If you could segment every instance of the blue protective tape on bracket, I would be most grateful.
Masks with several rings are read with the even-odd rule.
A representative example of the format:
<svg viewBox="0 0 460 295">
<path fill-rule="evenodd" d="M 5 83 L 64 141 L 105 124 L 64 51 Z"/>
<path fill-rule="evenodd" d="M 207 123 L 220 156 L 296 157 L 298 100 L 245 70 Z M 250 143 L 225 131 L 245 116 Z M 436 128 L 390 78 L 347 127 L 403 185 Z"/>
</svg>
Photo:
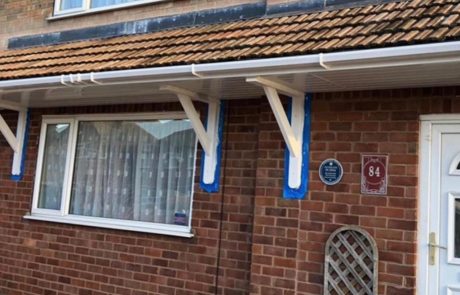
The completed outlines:
<svg viewBox="0 0 460 295">
<path fill-rule="evenodd" d="M 285 152 L 284 171 L 284 177 L 283 198 L 288 199 L 304 199 L 308 191 L 309 163 L 310 134 L 311 124 L 311 95 L 307 94 L 305 97 L 305 113 L 303 133 L 302 158 L 301 179 L 301 185 L 297 188 L 293 188 L 289 187 L 288 181 L 289 177 L 289 158 L 290 154 L 289 149 L 286 148 Z M 292 107 L 292 99 L 288 106 L 288 112 L 287 112 L 289 121 L 291 121 Z"/>
<path fill-rule="evenodd" d="M 30 112 L 31 111 L 27 110 L 26 119 L 26 123 L 24 137 L 23 141 L 22 154 L 20 168 L 20 173 L 16 175 L 17 174 L 12 174 L 10 179 L 14 181 L 18 181 L 22 180 L 24 174 L 25 166 L 26 153 L 28 144 L 29 131 L 30 125 Z"/>
<path fill-rule="evenodd" d="M 205 151 L 202 152 L 201 165 L 201 172 L 200 187 L 205 191 L 209 193 L 218 192 L 219 188 L 220 174 L 221 165 L 222 149 L 223 134 L 224 118 L 224 113 L 225 105 L 223 101 L 221 101 L 220 106 L 218 124 L 218 138 L 219 142 L 218 142 L 216 158 L 217 159 L 215 172 L 214 177 L 214 182 L 209 184 L 204 183 L 203 179 L 204 171 L 204 167 Z M 206 123 L 206 129 L 207 127 L 207 121 Z"/>
</svg>

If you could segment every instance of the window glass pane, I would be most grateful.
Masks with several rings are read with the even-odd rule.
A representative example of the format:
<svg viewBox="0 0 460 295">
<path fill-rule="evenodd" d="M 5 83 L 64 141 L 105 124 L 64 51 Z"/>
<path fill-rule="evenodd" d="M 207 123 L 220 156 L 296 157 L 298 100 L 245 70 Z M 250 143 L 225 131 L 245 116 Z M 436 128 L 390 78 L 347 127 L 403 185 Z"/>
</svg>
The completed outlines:
<svg viewBox="0 0 460 295">
<path fill-rule="evenodd" d="M 455 246 L 454 253 L 455 257 L 459 258 L 460 256 L 460 199 L 455 199 L 455 224 L 454 228 L 455 234 L 454 233 L 455 239 Z"/>
<path fill-rule="evenodd" d="M 99 217 L 131 220 L 170 224 L 188 225 L 195 158 L 195 148 L 196 144 L 195 135 L 188 120 L 162 120 L 160 121 L 106 121 L 80 122 L 79 125 L 70 209 L 71 214 Z"/>
<path fill-rule="evenodd" d="M 78 8 L 82 8 L 83 4 L 83 0 L 61 0 L 60 6 L 60 10 L 66 10 Z"/>
<path fill-rule="evenodd" d="M 109 6 L 125 3 L 139 1 L 137 0 L 92 0 L 91 3 L 91 8 L 95 8 Z"/>
<path fill-rule="evenodd" d="M 69 132 L 69 124 L 51 124 L 47 126 L 44 152 L 40 184 L 40 189 L 38 203 L 38 208 L 52 209 L 59 210 L 61 205 L 61 200 L 65 170 Z"/>
</svg>

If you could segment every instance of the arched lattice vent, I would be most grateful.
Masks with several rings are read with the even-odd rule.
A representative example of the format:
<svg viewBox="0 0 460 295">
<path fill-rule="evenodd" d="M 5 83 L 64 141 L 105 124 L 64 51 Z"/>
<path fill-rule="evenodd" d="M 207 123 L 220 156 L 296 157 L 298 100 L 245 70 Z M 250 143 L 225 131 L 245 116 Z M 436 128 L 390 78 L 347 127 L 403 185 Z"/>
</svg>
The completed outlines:
<svg viewBox="0 0 460 295">
<path fill-rule="evenodd" d="M 333 232 L 326 243 L 325 256 L 324 295 L 358 295 L 356 294 L 368 295 L 377 294 L 378 252 L 377 247 L 373 238 L 364 230 L 356 226 L 344 226 Z"/>
</svg>

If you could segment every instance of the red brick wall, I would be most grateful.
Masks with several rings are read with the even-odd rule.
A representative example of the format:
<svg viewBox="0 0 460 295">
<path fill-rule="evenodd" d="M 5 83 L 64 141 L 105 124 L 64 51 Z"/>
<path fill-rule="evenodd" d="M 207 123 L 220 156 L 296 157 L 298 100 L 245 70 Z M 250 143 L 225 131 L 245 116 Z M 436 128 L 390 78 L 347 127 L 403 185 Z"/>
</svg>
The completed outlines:
<svg viewBox="0 0 460 295">
<path fill-rule="evenodd" d="M 363 227 L 374 237 L 378 245 L 380 258 L 379 269 L 379 293 L 391 295 L 400 294 L 414 294 L 415 281 L 417 212 L 418 158 L 419 114 L 460 112 L 459 89 L 431 89 L 336 93 L 314 95 L 313 102 L 310 178 L 310 186 L 308 198 L 302 201 L 288 201 L 282 199 L 283 143 L 270 110 L 265 104 L 260 115 L 259 151 L 256 187 L 252 262 L 251 273 L 251 294 L 277 295 L 298 294 L 322 294 L 324 251 L 325 243 L 330 233 L 342 225 L 353 224 Z M 360 194 L 360 153 L 381 153 L 389 155 L 389 183 L 387 196 L 365 196 Z M 342 164 L 345 172 L 342 181 L 338 185 L 327 187 L 319 180 L 318 169 L 321 162 L 328 158 L 337 158 Z"/>
<path fill-rule="evenodd" d="M 357 224 L 369 231 L 377 241 L 380 257 L 379 290 L 380 294 L 413 294 L 415 281 L 418 147 L 419 113 L 460 113 L 459 88 L 428 89 L 321 94 L 314 95 L 313 104 L 310 180 L 310 191 L 306 200 L 293 201 L 282 199 L 284 142 L 265 99 L 245 100 L 229 102 L 225 127 L 222 183 L 219 194 L 205 194 L 197 187 L 194 196 L 193 225 L 196 235 L 191 239 L 23 220 L 23 216 L 30 210 L 41 114 L 159 111 L 179 109 L 177 104 L 84 107 L 76 108 L 37 109 L 32 111 L 32 124 L 25 179 L 17 183 L 9 180 L 12 153 L 5 140 L 0 136 L 0 294 L 216 294 L 322 294 L 324 243 L 331 232 L 342 224 Z M 360 191 L 360 153 L 389 153 L 389 191 L 387 196 L 361 196 Z M 317 171 L 320 161 L 330 157 L 340 159 L 346 173 L 340 184 L 328 188 L 320 182 Z M 2 112 L 10 123 L 16 121 L 13 113 Z"/>
<path fill-rule="evenodd" d="M 190 239 L 124 231 L 110 230 L 26 220 L 22 218 L 30 209 L 41 118 L 42 114 L 126 112 L 177 110 L 179 105 L 143 105 L 33 110 L 31 118 L 30 143 L 27 153 L 25 179 L 17 183 L 9 180 L 12 152 L 3 137 L 0 142 L 0 240 L 0 294 L 79 294 L 83 295 L 122 294 L 138 295 L 151 294 L 214 294 L 217 286 L 220 294 L 246 294 L 249 286 L 249 276 L 253 205 L 258 121 L 252 114 L 257 113 L 258 105 L 256 101 L 244 103 L 230 103 L 228 119 L 225 126 L 225 150 L 223 160 L 226 166 L 222 172 L 223 183 L 219 193 L 211 194 L 203 193 L 196 184 L 192 217 L 195 237 Z M 15 114 L 2 112 L 10 122 L 15 122 Z"/>
</svg>

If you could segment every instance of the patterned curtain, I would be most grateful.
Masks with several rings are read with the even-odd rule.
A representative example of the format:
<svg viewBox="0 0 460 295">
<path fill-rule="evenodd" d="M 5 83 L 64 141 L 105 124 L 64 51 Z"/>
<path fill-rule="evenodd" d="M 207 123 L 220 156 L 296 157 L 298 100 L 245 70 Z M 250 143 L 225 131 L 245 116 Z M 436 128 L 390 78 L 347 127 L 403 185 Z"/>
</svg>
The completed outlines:
<svg viewBox="0 0 460 295">
<path fill-rule="evenodd" d="M 188 121 L 182 120 L 173 120 L 169 121 L 141 122 L 116 121 L 112 122 L 80 122 L 79 127 L 72 189 L 70 214 L 172 224 L 176 213 L 189 215 L 195 156 L 195 135 Z"/>
</svg>

